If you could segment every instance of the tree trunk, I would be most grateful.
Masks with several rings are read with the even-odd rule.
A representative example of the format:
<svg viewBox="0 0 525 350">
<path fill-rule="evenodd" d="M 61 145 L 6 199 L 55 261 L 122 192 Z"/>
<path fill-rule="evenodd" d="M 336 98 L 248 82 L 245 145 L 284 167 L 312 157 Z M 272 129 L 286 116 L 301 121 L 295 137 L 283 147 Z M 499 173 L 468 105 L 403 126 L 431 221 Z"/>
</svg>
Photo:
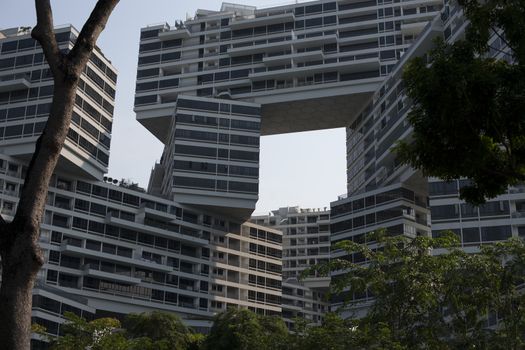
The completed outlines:
<svg viewBox="0 0 525 350">
<path fill-rule="evenodd" d="M 26 350 L 30 349 L 31 323 L 32 291 L 37 272 L 43 264 L 42 253 L 38 243 L 41 220 L 44 212 L 49 183 L 58 160 L 68 132 L 75 100 L 77 84 L 96 44 L 97 39 L 104 28 L 111 13 L 120 0 L 98 0 L 93 10 L 78 36 L 74 46 L 68 54 L 61 53 L 54 34 L 53 20 L 50 0 L 35 0 L 37 23 L 30 35 L 39 42 L 54 79 L 54 92 L 50 113 L 44 129 L 35 146 L 35 151 L 29 164 L 15 215 L 11 223 L 7 223 L 0 217 L 0 252 L 2 271 L 2 279 L 0 287 L 0 348 L 11 350 Z"/>
<path fill-rule="evenodd" d="M 21 238 L 26 235 L 20 232 L 8 252 L 2 249 L 2 278 L 0 292 L 0 338 L 2 341 L 0 348 L 9 350 L 22 349 L 26 350 L 30 348 L 31 328 L 32 291 L 36 275 L 42 264 L 42 260 L 41 251 L 34 242 Z"/>
</svg>

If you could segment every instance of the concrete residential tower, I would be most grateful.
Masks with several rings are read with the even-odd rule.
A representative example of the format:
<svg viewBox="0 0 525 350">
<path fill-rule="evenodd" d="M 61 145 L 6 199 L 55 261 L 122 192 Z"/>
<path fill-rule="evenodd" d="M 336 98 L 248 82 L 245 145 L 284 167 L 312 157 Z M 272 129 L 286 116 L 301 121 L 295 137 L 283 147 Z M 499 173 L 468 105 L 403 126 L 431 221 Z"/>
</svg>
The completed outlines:
<svg viewBox="0 0 525 350">
<path fill-rule="evenodd" d="M 323 315 L 329 309 L 329 303 L 326 297 L 330 281 L 329 277 L 316 276 L 302 277 L 301 274 L 306 268 L 329 261 L 330 254 L 330 212 L 326 209 L 305 209 L 297 207 L 285 207 L 273 211 L 266 215 L 253 216 L 251 221 L 258 224 L 274 228 L 283 232 L 283 273 L 282 296 L 282 316 L 289 328 L 293 330 L 293 323 L 295 318 L 299 317 L 313 323 L 320 323 Z"/>
</svg>

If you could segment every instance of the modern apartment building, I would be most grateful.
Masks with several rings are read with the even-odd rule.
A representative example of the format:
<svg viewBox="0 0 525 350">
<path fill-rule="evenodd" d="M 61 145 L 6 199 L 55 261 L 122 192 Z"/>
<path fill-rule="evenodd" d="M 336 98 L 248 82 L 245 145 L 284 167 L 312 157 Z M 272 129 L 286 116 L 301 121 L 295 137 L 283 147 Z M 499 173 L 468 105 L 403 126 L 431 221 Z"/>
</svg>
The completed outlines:
<svg viewBox="0 0 525 350">
<path fill-rule="evenodd" d="M 282 316 L 289 328 L 293 329 L 294 318 L 303 318 L 312 323 L 319 323 L 322 319 L 323 314 L 330 309 L 326 294 L 329 286 L 329 277 L 316 276 L 302 277 L 301 274 L 306 268 L 329 261 L 330 254 L 330 211 L 325 208 L 304 209 L 299 207 L 285 207 L 272 211 L 267 215 L 252 216 L 251 222 L 280 230 L 283 234 L 283 253 Z"/>
<path fill-rule="evenodd" d="M 195 17 L 171 26 L 165 23 L 141 29 L 135 101 L 137 120 L 165 145 L 160 162 L 154 166 L 147 192 L 125 182 L 103 180 L 108 166 L 116 71 L 97 48 L 79 86 L 71 130 L 50 188 L 41 238 L 47 257 L 35 293 L 34 320 L 45 324 L 52 334 L 60 334 L 61 313 L 68 310 L 90 317 L 160 309 L 179 313 L 192 327 L 207 328 L 213 315 L 229 306 L 243 306 L 262 314 L 283 314 L 290 326 L 292 318 L 299 315 L 318 323 L 326 306 L 320 294 L 327 281 L 314 276 L 301 283 L 296 277 L 305 267 L 328 259 L 328 235 L 332 243 L 344 239 L 363 241 L 365 233 L 384 226 L 391 234 L 428 235 L 443 222 L 430 217 L 439 205 L 462 207 L 457 197 L 430 191 L 430 209 L 427 179 L 399 163 L 389 149 L 396 141 L 410 136 L 406 115 L 410 107 L 399 78 L 406 59 L 426 53 L 437 35 L 452 41 L 463 34 L 464 22 L 460 9 L 438 0 L 415 0 L 398 2 L 390 0 L 320 0 L 262 9 L 225 3 L 219 11 L 197 10 Z M 258 199 L 259 145 L 260 136 L 347 126 L 348 194 L 332 204 L 328 228 L 328 211 L 310 212 L 289 207 L 247 223 Z M 38 45 L 30 38 L 28 28 L 17 28 L 0 33 L 0 187 L 1 213 L 8 219 L 12 215 L 30 154 L 48 115 L 53 82 Z M 498 215 L 488 215 L 492 219 L 515 218 L 509 232 L 519 234 L 520 199 L 507 194 L 508 210 L 500 202 Z M 69 49 L 79 33 L 72 27 L 56 28 L 61 50 Z M 475 221 L 489 227 L 504 226 L 484 220 L 480 210 Z M 461 213 L 456 229 L 471 228 Z M 334 308 L 348 295 L 335 297 Z M 353 262 L 364 259 L 354 254 Z M 367 301 L 368 296 L 351 296 Z"/>
<path fill-rule="evenodd" d="M 282 235 L 280 231 L 245 222 L 232 214 L 224 215 L 195 206 L 182 204 L 161 196 L 147 193 L 138 186 L 104 177 L 107 172 L 116 77 L 115 69 L 97 48 L 91 58 L 79 84 L 70 132 L 51 183 L 39 241 L 45 253 L 45 264 L 39 274 L 34 293 L 33 321 L 45 325 L 51 335 L 60 334 L 64 311 L 71 311 L 88 318 L 160 309 L 177 313 L 191 326 L 204 330 L 210 326 L 213 315 L 231 306 L 248 308 L 261 314 L 281 314 Z M 30 28 L 14 28 L 0 32 L 0 194 L 2 216 L 8 221 L 13 217 L 30 156 L 48 115 L 53 84 L 40 47 L 29 35 Z M 75 28 L 69 26 L 55 29 L 61 50 L 70 50 L 78 34 Z M 33 348 L 46 348 L 45 343 L 35 336 Z"/>
<path fill-rule="evenodd" d="M 403 234 L 410 237 L 435 233 L 444 228 L 452 228 L 462 235 L 463 242 L 476 244 L 500 240 L 520 232 L 521 190 L 517 188 L 479 208 L 471 208 L 458 199 L 457 190 L 461 183 L 447 184 L 423 176 L 409 167 L 401 165 L 391 149 L 395 142 L 410 138 L 411 128 L 406 118 L 412 102 L 406 97 L 401 79 L 403 67 L 410 58 L 425 55 L 433 46 L 433 39 L 440 37 L 451 42 L 463 37 L 466 24 L 462 11 L 455 2 L 448 1 L 314 1 L 261 9 L 255 7 L 224 3 L 220 11 L 198 10 L 195 17 L 171 26 L 167 24 L 146 27 L 141 30 L 135 102 L 136 118 L 167 146 L 160 163 L 155 170 L 156 180 L 154 187 L 167 197 L 183 192 L 182 203 L 205 206 L 213 200 L 224 203 L 224 211 L 236 216 L 250 214 L 257 199 L 258 137 L 266 135 L 347 126 L 347 192 L 331 205 L 331 243 L 347 239 L 366 243 L 366 233 L 384 227 L 389 234 Z M 301 268 L 291 267 L 303 259 L 287 256 L 299 251 L 290 247 L 285 233 L 284 279 L 290 278 Z M 491 55 L 507 60 L 504 44 L 496 35 L 491 38 Z M 365 307 L 370 295 L 349 296 L 343 293 L 332 300 L 335 308 L 347 297 L 362 300 Z M 334 251 L 333 257 L 344 257 L 355 262 L 365 261 L 360 255 Z M 198 164 L 180 163 L 188 155 L 201 159 Z M 245 158 L 231 158 L 237 151 L 252 152 Z M 251 126 L 236 124 L 242 120 L 255 122 Z M 218 198 L 230 197 L 227 204 Z M 188 99 L 195 105 L 188 108 Z"/>
<path fill-rule="evenodd" d="M 195 17 L 171 26 L 167 24 L 149 26 L 141 29 L 135 101 L 136 118 L 166 146 L 160 163 L 155 167 L 153 188 L 165 196 L 176 196 L 180 202 L 220 210 L 248 218 L 255 207 L 258 191 L 259 136 L 345 126 L 356 117 L 353 113 L 361 108 L 412 42 L 427 21 L 439 13 L 442 1 L 328 1 L 322 0 L 263 9 L 247 6 L 224 3 L 219 11 L 197 10 Z"/>
<path fill-rule="evenodd" d="M 261 9 L 255 7 L 224 3 L 219 11 L 197 10 L 195 16 L 171 26 L 166 23 L 141 28 L 135 102 L 136 118 L 165 145 L 161 159 L 152 172 L 149 191 L 186 205 L 246 219 L 252 214 L 258 197 L 259 136 L 347 126 L 360 117 L 357 113 L 363 108 L 398 61 L 416 39 L 426 23 L 438 14 L 442 6 L 441 0 L 396 2 L 380 0 L 362 1 L 327 1 L 322 0 Z M 317 289 L 312 289 L 297 281 L 298 274 L 306 267 L 328 258 L 329 244 L 328 211 L 312 214 L 283 209 L 265 218 L 253 218 L 258 222 L 284 230 L 283 285 L 283 313 L 288 323 L 297 315 L 318 322 L 325 306 Z M 412 206 L 401 197 L 394 209 L 389 202 L 386 216 L 405 211 L 407 219 L 415 222 L 416 212 L 415 201 L 421 199 L 412 191 L 409 196 Z M 327 281 L 314 278 L 309 282 L 325 288 Z M 309 215 L 318 218 L 319 222 L 307 222 Z M 406 229 L 400 220 L 395 229 Z M 425 204 L 421 210 L 423 217 L 427 211 Z M 396 193 L 407 194 L 400 187 Z"/>
</svg>

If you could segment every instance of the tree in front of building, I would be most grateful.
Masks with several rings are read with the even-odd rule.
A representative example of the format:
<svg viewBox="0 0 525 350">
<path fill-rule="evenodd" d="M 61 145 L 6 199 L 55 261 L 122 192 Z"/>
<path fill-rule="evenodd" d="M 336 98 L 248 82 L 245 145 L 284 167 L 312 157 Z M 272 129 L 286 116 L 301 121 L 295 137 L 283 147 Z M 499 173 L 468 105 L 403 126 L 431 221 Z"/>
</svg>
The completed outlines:
<svg viewBox="0 0 525 350">
<path fill-rule="evenodd" d="M 410 142 L 401 142 L 397 147 L 397 153 L 404 162 L 422 171 L 425 176 L 433 176 L 449 180 L 465 177 L 471 180 L 471 185 L 461 189 L 461 197 L 471 203 L 478 204 L 505 192 L 508 187 L 525 181 L 525 3 L 521 1 L 490 0 L 481 2 L 476 0 L 459 0 L 470 23 L 466 31 L 466 38 L 449 45 L 440 39 L 427 56 L 411 59 L 404 70 L 403 80 L 408 96 L 413 102 L 413 107 L 407 118 L 414 128 Z M 493 58 L 494 54 L 507 55 L 507 60 Z M 495 37 L 495 41 L 488 39 Z"/>
<path fill-rule="evenodd" d="M 273 349 L 280 350 L 289 349 L 288 340 L 288 331 L 284 323 L 280 317 L 260 316 L 246 309 L 231 308 L 226 311 L 219 314 L 215 317 L 211 330 L 204 343 L 204 350 L 266 350 Z"/>
<path fill-rule="evenodd" d="M 185 350 L 198 349 L 203 337 L 192 332 L 182 321 L 177 315 L 170 313 L 155 311 L 150 313 L 132 314 L 127 315 L 123 322 L 123 326 L 126 331 L 126 336 L 131 342 L 130 349 L 143 350 Z"/>
<path fill-rule="evenodd" d="M 104 28 L 111 13 L 119 1 L 115 0 L 99 0 L 82 29 L 71 51 L 64 53 L 60 51 L 54 33 L 52 10 L 50 0 L 35 0 L 37 23 L 31 33 L 32 37 L 39 42 L 45 58 L 53 77 L 54 89 L 51 107 L 48 119 L 41 135 L 36 142 L 35 151 L 30 161 L 14 218 L 9 223 L 0 217 L 0 255 L 2 275 L 0 290 L 0 343 L 4 348 L 12 350 L 28 350 L 30 345 L 32 293 L 35 277 L 43 263 L 43 255 L 38 243 L 40 229 L 50 181 L 69 130 L 78 82 L 96 44 L 97 39 Z"/>
<path fill-rule="evenodd" d="M 61 327 L 62 335 L 58 337 L 53 337 L 47 334 L 44 326 L 33 324 L 33 332 L 51 344 L 50 350 L 176 350 L 201 350 L 205 336 L 194 332 L 184 324 L 178 316 L 172 313 L 155 311 L 150 313 L 128 314 L 122 322 L 114 318 L 100 318 L 90 321 L 69 312 L 64 313 L 66 321 Z"/>
<path fill-rule="evenodd" d="M 70 312 L 65 312 L 66 321 L 62 326 L 63 336 L 53 339 L 50 338 L 51 344 L 51 350 L 77 350 L 81 349 L 102 350 L 128 350 L 130 344 L 123 334 L 120 323 L 117 319 L 111 318 L 101 318 L 89 321 Z M 45 328 L 38 331 L 45 337 Z"/>
<path fill-rule="evenodd" d="M 525 297 L 522 287 L 525 276 L 525 242 L 517 239 L 480 247 L 479 252 L 467 253 L 462 249 L 454 232 L 445 232 L 438 238 L 420 237 L 410 239 L 404 236 L 388 237 L 382 230 L 369 235 L 367 244 L 360 244 L 350 241 L 339 242 L 335 247 L 355 256 L 364 257 L 364 262 L 355 263 L 350 259 L 333 259 L 329 263 L 314 267 L 317 272 L 327 275 L 332 272 L 339 272 L 332 280 L 333 293 L 343 293 L 346 301 L 342 309 L 350 314 L 359 308 L 368 307 L 367 315 L 354 318 L 348 326 L 354 349 L 385 348 L 411 349 L 416 348 L 456 349 L 521 349 L 525 344 Z"/>
</svg>

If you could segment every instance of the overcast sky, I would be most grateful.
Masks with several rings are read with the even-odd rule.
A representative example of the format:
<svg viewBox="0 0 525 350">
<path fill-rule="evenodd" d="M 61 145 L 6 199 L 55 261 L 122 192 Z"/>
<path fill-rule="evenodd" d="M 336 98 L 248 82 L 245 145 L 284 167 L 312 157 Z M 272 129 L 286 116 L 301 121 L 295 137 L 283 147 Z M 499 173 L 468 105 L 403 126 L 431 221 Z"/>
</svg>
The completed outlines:
<svg viewBox="0 0 525 350">
<path fill-rule="evenodd" d="M 155 161 L 159 159 L 162 151 L 162 144 L 135 120 L 133 109 L 133 101 L 138 52 L 140 28 L 150 24 L 167 22 L 172 26 L 176 20 L 186 19 L 186 15 L 192 16 L 197 8 L 213 10 L 220 9 L 221 1 L 203 0 L 183 1 L 179 0 L 122 0 L 112 15 L 106 28 L 99 39 L 98 45 L 118 70 L 118 79 L 109 168 L 109 176 L 116 178 L 128 178 L 144 187 L 147 186 L 150 171 Z M 261 137 L 260 192 L 256 213 L 264 213 L 282 206 L 325 207 L 346 190 L 345 129 L 333 129 L 321 131 L 308 132 Z M 52 0 L 55 26 L 70 23 L 80 30 L 96 1 L 92 0 Z M 35 26 L 34 1 L 28 0 L 2 0 L 0 15 L 0 29 L 20 26 Z M 282 5 L 286 2 L 262 0 L 243 0 L 234 2 L 261 7 Z"/>
</svg>

